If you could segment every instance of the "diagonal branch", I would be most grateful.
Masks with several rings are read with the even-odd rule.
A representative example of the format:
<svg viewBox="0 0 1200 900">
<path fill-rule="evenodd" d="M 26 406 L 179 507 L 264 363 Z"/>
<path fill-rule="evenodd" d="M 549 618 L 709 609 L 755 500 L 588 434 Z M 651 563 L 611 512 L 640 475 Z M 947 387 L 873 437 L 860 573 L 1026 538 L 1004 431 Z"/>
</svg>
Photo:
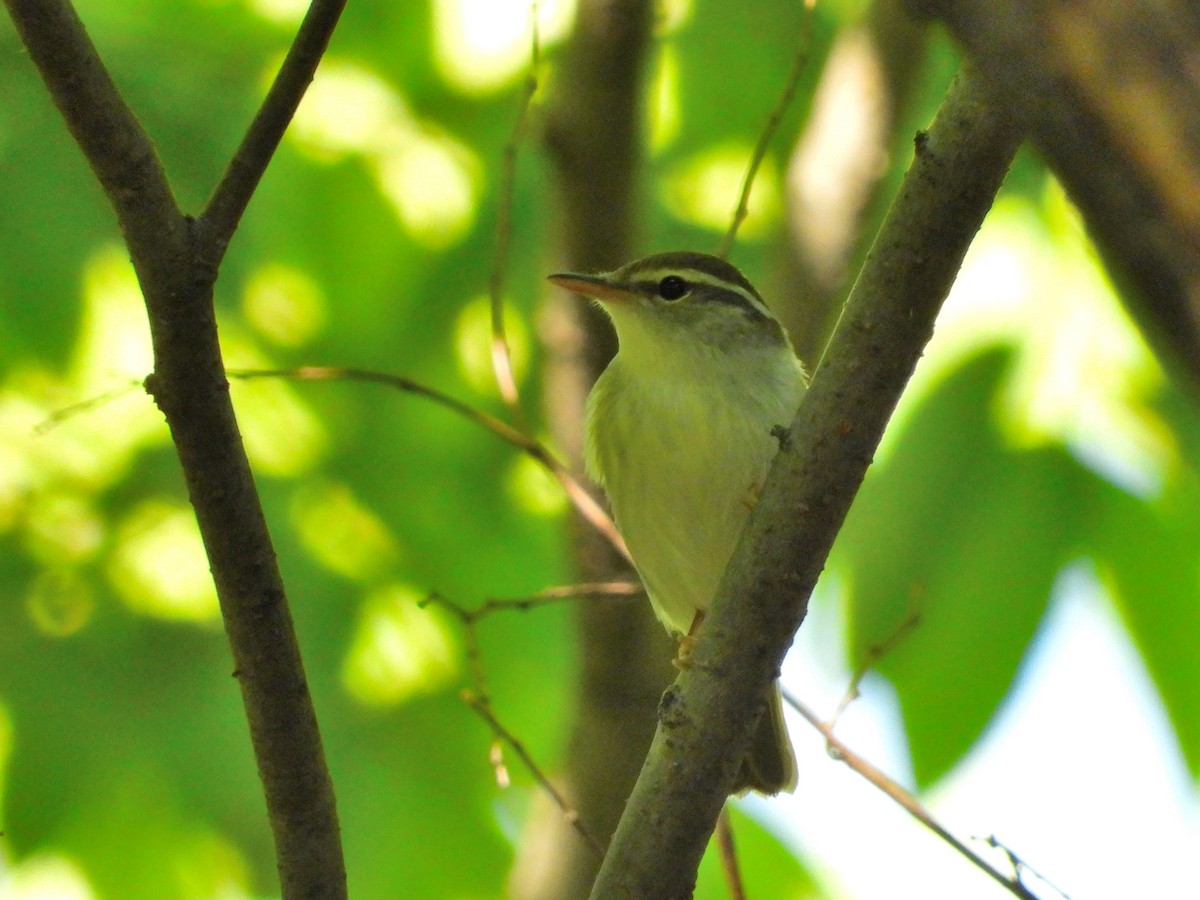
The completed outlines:
<svg viewBox="0 0 1200 900">
<path fill-rule="evenodd" d="M 980 870 L 1021 900 L 1038 900 L 1017 878 L 1006 877 L 935 819 L 919 800 L 863 757 L 859 755 L 837 737 L 832 724 L 821 720 L 813 710 L 785 689 L 784 696 L 787 703 L 824 737 L 830 756 L 845 764 L 892 800 L 906 812 L 948 844 Z"/>
<path fill-rule="evenodd" d="M 906 0 L 916 13 L 937 15 L 976 64 L 1002 103 L 1028 117 L 1031 139 L 1082 214 L 1089 235 L 1132 316 L 1179 385 L 1194 397 L 1200 396 L 1200 69 L 1194 63 L 1200 36 L 1200 17 L 1192 0 L 1029 0 L 1000 4 L 984 0 Z"/>
<path fill-rule="evenodd" d="M 960 72 L 929 132 L 918 135 L 915 159 L 858 279 L 835 337 L 781 448 L 693 651 L 692 660 L 663 698 L 655 740 L 593 889 L 593 898 L 688 897 L 702 854 L 762 712 L 767 685 L 778 676 L 781 661 L 806 611 L 809 597 L 890 416 L 932 332 L 934 319 L 1021 140 L 1020 122 L 989 105 L 974 76 Z"/>
<path fill-rule="evenodd" d="M 785 83 L 784 88 L 761 131 L 748 163 L 731 222 L 716 252 L 717 257 L 727 258 L 732 249 L 739 230 L 749 212 L 749 199 L 757 174 L 784 117 L 791 106 L 809 61 L 812 49 L 812 22 L 814 14 L 812 3 L 806 3 L 803 18 L 802 32 L 798 38 L 792 69 Z"/>
<path fill-rule="evenodd" d="M 226 370 L 227 377 L 247 380 L 259 378 L 292 378 L 302 380 L 354 380 L 384 385 L 425 398 L 479 425 L 538 463 L 556 479 L 579 514 L 626 560 L 630 560 L 629 552 L 613 521 L 559 458 L 541 441 L 485 412 L 433 388 L 403 377 L 380 372 L 349 367 L 304 366 L 295 369 L 277 370 Z"/>
<path fill-rule="evenodd" d="M 205 263 L 216 270 L 248 204 L 275 152 L 323 56 L 347 0 L 313 0 L 292 44 L 260 108 L 209 201 L 198 223 L 204 242 Z"/>
<path fill-rule="evenodd" d="M 149 263 L 151 258 L 164 256 L 162 249 L 168 244 L 177 255 L 185 242 L 185 224 L 151 140 L 119 92 L 71 3 L 66 0 L 4 0 L 16 28 L 63 118 L 115 210 L 121 228 L 132 255 Z M 167 277 L 168 272 L 155 271 L 158 280 Z M 139 270 L 139 278 L 149 274 Z"/>
</svg>

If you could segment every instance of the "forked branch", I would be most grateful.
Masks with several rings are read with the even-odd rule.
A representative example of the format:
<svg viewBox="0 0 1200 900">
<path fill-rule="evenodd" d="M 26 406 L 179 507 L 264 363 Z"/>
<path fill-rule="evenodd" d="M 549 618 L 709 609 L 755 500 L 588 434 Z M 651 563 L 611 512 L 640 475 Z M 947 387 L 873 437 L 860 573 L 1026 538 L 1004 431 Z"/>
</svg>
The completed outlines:
<svg viewBox="0 0 1200 900">
<path fill-rule="evenodd" d="M 225 248 L 325 49 L 344 0 L 315 0 L 275 83 L 200 222 L 195 223 L 178 208 L 151 141 L 122 97 L 68 0 L 4 0 L 42 78 L 114 208 L 146 301 L 156 370 L 144 383 L 167 419 L 210 564 L 240 686 L 275 843 L 282 893 L 285 898 L 345 898 L 346 880 L 334 795 L 281 575 L 231 403 L 216 328 L 212 289 Z"/>
</svg>

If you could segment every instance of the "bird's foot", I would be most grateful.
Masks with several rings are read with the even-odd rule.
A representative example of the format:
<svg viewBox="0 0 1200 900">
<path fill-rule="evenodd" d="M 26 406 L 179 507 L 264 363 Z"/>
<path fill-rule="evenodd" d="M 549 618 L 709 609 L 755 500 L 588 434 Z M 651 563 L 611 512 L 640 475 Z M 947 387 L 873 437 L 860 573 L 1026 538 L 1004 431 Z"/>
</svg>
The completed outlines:
<svg viewBox="0 0 1200 900">
<path fill-rule="evenodd" d="M 682 670 L 693 664 L 691 659 L 694 648 L 696 637 L 705 617 L 705 612 L 697 611 L 688 632 L 680 638 L 676 655 L 673 661 L 675 667 Z"/>
</svg>

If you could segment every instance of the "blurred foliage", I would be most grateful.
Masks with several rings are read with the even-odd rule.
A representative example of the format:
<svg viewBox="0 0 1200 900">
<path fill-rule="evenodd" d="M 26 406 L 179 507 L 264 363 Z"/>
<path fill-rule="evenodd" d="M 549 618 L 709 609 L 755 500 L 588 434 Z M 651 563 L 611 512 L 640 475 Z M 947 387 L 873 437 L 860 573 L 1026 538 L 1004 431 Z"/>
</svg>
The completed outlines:
<svg viewBox="0 0 1200 900">
<path fill-rule="evenodd" d="M 214 597 L 162 419 L 136 384 L 151 368 L 144 314 L 111 214 L 6 20 L 0 21 L 0 209 L 0 347 L 0 828 L 12 873 L 0 896 L 176 898 L 259 896 L 276 891 L 269 832 Z M 360 898 L 499 896 L 534 786 L 512 759 L 513 788 L 497 789 L 488 760 L 489 734 L 457 697 L 468 680 L 461 633 L 443 610 L 416 606 L 434 588 L 463 605 L 571 580 L 559 492 L 516 452 L 442 409 L 370 384 L 254 382 L 232 385 L 289 590 L 338 794 L 353 896 Z M 1104 371 L 1038 417 L 1033 389 L 1088 358 L 1038 336 L 1072 331 L 1061 312 L 1044 330 L 988 331 L 908 401 L 839 543 L 833 564 L 847 572 L 851 657 L 863 662 L 914 613 L 920 623 L 877 663 L 899 691 L 918 782 L 928 785 L 951 769 L 993 720 L 1037 632 L 1063 565 L 1086 558 L 1103 579 L 1156 679 L 1193 772 L 1200 772 L 1197 452 L 1200 424 L 1143 356 L 1088 339 Z M 528 54 L 523 3 L 362 1 L 350 4 L 321 72 L 240 227 L 216 290 L 229 366 L 347 365 L 404 374 L 499 413 L 487 370 L 484 296 L 491 259 L 499 167 Z M 748 154 L 790 68 L 801 25 L 799 4 L 664 3 L 660 47 L 652 61 L 644 249 L 717 246 Z M 153 137 L 182 205 L 198 211 L 228 160 L 304 7 L 289 0 L 85 0 L 78 8 L 124 94 Z M 483 653 L 498 714 L 551 771 L 560 757 L 574 658 L 568 608 L 559 605 L 481 623 Z M 1044 306 L 1065 292 L 1045 268 L 1073 258 L 1084 318 L 1112 296 L 1036 160 L 1021 158 L 992 244 L 1024 261 L 1004 284 Z M 528 145 L 517 160 L 508 313 L 529 411 L 538 409 L 536 318 L 555 218 L 546 162 Z M 802 125 L 824 51 L 859 9 L 850 1 L 819 6 L 809 71 L 763 171 L 735 260 L 766 286 L 780 245 L 788 141 Z M 798 862 L 757 824 L 737 818 L 742 864 L 757 897 L 804 896 L 817 890 Z M 914 108 L 915 124 L 928 120 L 955 62 L 940 44 Z M 570 27 L 570 5 L 544 0 L 547 84 L 555 83 L 554 47 Z M 116 395 L 36 431 L 55 412 L 113 391 Z M 708 860 L 697 896 L 720 896 L 720 871 Z M 888 179 L 905 166 L 911 131 L 898 133 Z M 1046 263 L 1043 244 L 1076 248 Z"/>
<path fill-rule="evenodd" d="M 997 205 L 970 253 L 929 354 L 936 370 L 917 377 L 841 535 L 834 553 L 848 573 L 850 655 L 861 665 L 876 665 L 898 691 L 917 783 L 926 787 L 945 775 L 983 735 L 1020 673 L 1065 568 L 1081 562 L 1095 572 L 1112 598 L 1157 685 L 1191 771 L 1200 773 L 1195 654 L 1200 636 L 1200 568 L 1194 550 L 1200 540 L 1196 412 L 1167 381 L 1126 318 L 1057 186 L 1049 183 L 1038 195 L 1021 184 Z"/>
</svg>

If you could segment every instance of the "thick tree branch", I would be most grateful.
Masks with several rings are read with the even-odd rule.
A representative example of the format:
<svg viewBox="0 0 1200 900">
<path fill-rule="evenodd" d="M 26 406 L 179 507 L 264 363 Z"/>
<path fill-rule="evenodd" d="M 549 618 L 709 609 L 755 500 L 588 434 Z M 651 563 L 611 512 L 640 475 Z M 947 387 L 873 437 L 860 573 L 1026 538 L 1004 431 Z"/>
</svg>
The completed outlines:
<svg viewBox="0 0 1200 900">
<path fill-rule="evenodd" d="M 997 101 L 1029 120 L 1030 135 L 1084 216 L 1089 232 L 1119 287 L 1125 304 L 1183 386 L 1200 396 L 1200 71 L 1194 63 L 1200 40 L 1200 24 L 1195 5 L 1184 0 L 1021 0 L 1004 4 L 985 0 L 908 0 L 913 6 L 942 17 L 994 88 Z"/>
<path fill-rule="evenodd" d="M 4 0 L 55 101 L 116 210 L 147 305 L 156 368 L 145 384 L 165 416 L 179 457 L 210 564 L 241 690 L 275 841 L 283 898 L 338 898 L 346 896 L 345 874 L 333 792 L 280 572 L 234 414 L 218 341 L 212 289 L 221 252 L 213 253 L 177 207 L 148 138 L 118 92 L 70 4 L 64 0 Z M 282 107 L 256 121 L 258 138 L 248 137 L 217 223 L 230 233 L 272 151 L 308 75 L 286 101 L 274 90 L 267 103 Z"/>
<path fill-rule="evenodd" d="M 197 225 L 203 244 L 204 263 L 214 269 L 218 266 L 247 206 L 276 150 L 323 56 L 347 0 L 313 0 L 292 44 L 260 108 L 209 201 Z"/>
<path fill-rule="evenodd" d="M 929 132 L 918 136 L 916 158 L 870 252 L 834 338 L 779 453 L 693 651 L 692 661 L 663 698 L 655 740 L 594 887 L 595 898 L 683 898 L 691 895 L 699 861 L 762 711 L 762 700 L 805 613 L 809 596 L 890 416 L 932 332 L 934 319 L 1021 140 L 1020 123 L 988 104 L 975 78 L 960 73 Z"/>
</svg>

